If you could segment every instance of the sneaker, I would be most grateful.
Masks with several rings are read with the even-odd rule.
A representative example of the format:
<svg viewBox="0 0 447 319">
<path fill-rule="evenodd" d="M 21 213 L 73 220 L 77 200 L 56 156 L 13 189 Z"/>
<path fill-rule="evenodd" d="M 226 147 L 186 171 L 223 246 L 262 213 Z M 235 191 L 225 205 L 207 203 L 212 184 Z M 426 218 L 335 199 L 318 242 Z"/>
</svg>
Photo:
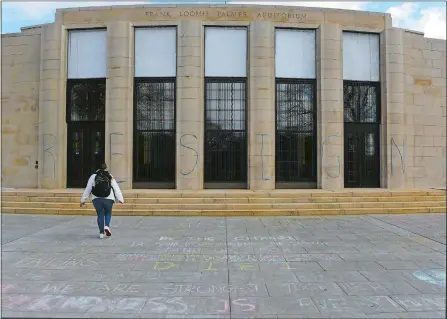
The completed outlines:
<svg viewBox="0 0 447 319">
<path fill-rule="evenodd" d="M 100 233 L 100 237 L 99 235 L 100 239 L 102 239 L 104 238 L 104 234 L 102 233 Z"/>
<path fill-rule="evenodd" d="M 107 226 L 105 226 L 105 232 L 107 236 L 111 236 L 111 232 L 109 227 Z"/>
</svg>

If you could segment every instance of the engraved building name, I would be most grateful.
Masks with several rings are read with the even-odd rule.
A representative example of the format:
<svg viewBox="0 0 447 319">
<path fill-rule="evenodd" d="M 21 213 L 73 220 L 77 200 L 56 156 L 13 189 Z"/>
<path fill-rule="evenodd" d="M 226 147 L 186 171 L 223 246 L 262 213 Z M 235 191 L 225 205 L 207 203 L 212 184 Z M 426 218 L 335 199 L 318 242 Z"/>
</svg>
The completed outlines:
<svg viewBox="0 0 447 319">
<path fill-rule="evenodd" d="M 220 19 L 221 18 L 249 19 L 258 20 L 294 20 L 299 21 L 307 18 L 307 13 L 297 13 L 275 12 L 257 12 L 237 10 L 238 11 L 223 11 L 219 10 L 215 11 L 202 10 L 160 11 L 146 11 L 145 15 L 150 18 L 172 18 L 185 17 L 212 18 Z"/>
</svg>

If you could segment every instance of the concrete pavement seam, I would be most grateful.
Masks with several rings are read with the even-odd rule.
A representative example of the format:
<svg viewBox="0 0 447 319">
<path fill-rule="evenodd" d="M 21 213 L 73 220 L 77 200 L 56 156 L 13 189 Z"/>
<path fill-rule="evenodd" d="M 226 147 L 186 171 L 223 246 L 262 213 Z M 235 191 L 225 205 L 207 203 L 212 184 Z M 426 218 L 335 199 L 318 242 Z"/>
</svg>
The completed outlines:
<svg viewBox="0 0 447 319">
<path fill-rule="evenodd" d="M 382 220 L 378 218 L 374 217 L 371 215 L 367 215 L 367 217 L 370 217 L 376 220 L 390 225 L 394 227 L 396 227 L 402 230 L 413 234 L 427 239 L 428 240 L 441 244 L 445 246 L 446 246 L 446 244 L 425 236 L 414 232 L 410 230 L 403 228 L 397 225 L 395 225 L 387 221 Z M 380 227 L 379 225 L 378 227 Z"/>
<path fill-rule="evenodd" d="M 62 221 L 61 222 L 54 225 L 49 226 L 45 228 L 41 229 L 37 231 L 26 235 L 8 242 L 7 243 L 3 243 L 2 241 L 1 245 L 8 244 L 12 243 L 20 239 L 24 238 L 28 236 L 30 236 L 42 231 L 46 230 L 50 228 L 55 227 L 67 222 L 75 220 L 78 217 L 74 217 L 68 220 Z"/>
<path fill-rule="evenodd" d="M 227 282 L 229 288 L 230 286 L 230 268 L 229 255 L 228 236 L 228 226 L 227 217 L 224 217 L 225 223 L 225 233 L 226 247 L 227 259 L 226 257 L 227 263 Z M 229 315 L 231 319 L 232 308 L 231 297 L 231 289 L 229 289 L 228 295 L 229 311 Z"/>
<path fill-rule="evenodd" d="M 446 244 L 442 243 L 412 232 L 400 227 L 381 220 L 368 215 L 369 216 L 361 216 L 360 218 L 365 221 L 375 225 L 380 228 L 388 231 L 398 235 L 407 239 L 414 243 L 418 244 L 435 251 L 442 252 L 445 256 L 445 248 Z M 436 245 L 440 245 L 444 246 L 444 250 L 440 251 L 439 248 L 434 248 L 426 245 L 426 243 Z M 422 243 L 417 241 L 411 236 L 418 236 L 426 241 Z M 385 224 L 390 227 L 398 228 L 396 230 L 392 230 L 384 228 L 385 225 L 379 225 L 380 223 Z M 406 233 L 408 234 L 402 234 L 402 232 Z"/>
</svg>

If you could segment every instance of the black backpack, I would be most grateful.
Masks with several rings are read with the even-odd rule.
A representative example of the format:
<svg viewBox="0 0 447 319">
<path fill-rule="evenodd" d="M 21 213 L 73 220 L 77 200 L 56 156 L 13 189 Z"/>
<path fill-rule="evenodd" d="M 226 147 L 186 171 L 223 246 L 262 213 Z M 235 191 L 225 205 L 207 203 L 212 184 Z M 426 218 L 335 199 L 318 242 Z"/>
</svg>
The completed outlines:
<svg viewBox="0 0 447 319">
<path fill-rule="evenodd" d="M 111 179 L 112 179 L 109 173 L 102 170 L 99 170 L 95 178 L 95 184 L 92 189 L 92 194 L 96 196 L 97 197 L 105 198 L 109 196 L 111 192 L 112 189 L 111 184 Z"/>
</svg>

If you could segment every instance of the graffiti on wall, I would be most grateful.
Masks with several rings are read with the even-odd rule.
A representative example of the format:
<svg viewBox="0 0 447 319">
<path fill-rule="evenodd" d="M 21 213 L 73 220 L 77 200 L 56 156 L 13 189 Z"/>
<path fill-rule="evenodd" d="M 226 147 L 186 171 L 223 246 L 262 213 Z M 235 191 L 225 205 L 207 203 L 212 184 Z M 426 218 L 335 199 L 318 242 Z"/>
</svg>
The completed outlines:
<svg viewBox="0 0 447 319">
<path fill-rule="evenodd" d="M 110 144 L 109 151 L 109 168 L 111 172 L 112 168 L 112 156 L 120 156 L 124 157 L 124 154 L 119 152 L 113 152 L 112 147 L 113 146 L 112 139 L 113 136 L 123 136 L 123 134 L 118 132 L 112 132 L 114 133 L 109 133 L 109 138 Z M 121 183 L 126 182 L 126 180 L 117 180 L 117 183 Z"/>
<path fill-rule="evenodd" d="M 267 136 L 268 136 L 268 134 L 262 133 L 260 134 L 256 134 L 257 136 L 261 136 L 261 154 L 260 152 L 261 160 L 261 176 L 262 180 L 270 180 L 270 177 L 266 177 L 264 174 L 264 137 Z"/>
<path fill-rule="evenodd" d="M 405 149 L 405 138 L 403 141 L 402 148 L 400 148 L 399 147 L 393 138 L 392 137 L 390 142 L 391 152 L 391 161 L 390 165 L 391 175 L 392 177 L 394 173 L 393 167 L 394 167 L 393 157 L 394 157 L 393 149 L 395 149 L 397 150 L 400 161 L 401 168 L 403 176 L 404 174 L 405 176 L 405 162 L 406 158 Z"/>
<path fill-rule="evenodd" d="M 52 161 L 52 177 L 50 178 L 54 179 L 56 175 L 56 164 L 55 157 L 51 150 L 55 147 L 57 142 L 57 138 L 52 134 L 43 134 L 43 155 L 42 162 L 43 160 L 42 167 L 43 178 L 48 178 L 46 170 L 46 157 L 49 157 Z M 47 145 L 47 138 L 51 138 L 53 142 L 49 145 Z"/>
<path fill-rule="evenodd" d="M 180 170 L 180 172 L 183 176 L 187 176 L 191 174 L 197 168 L 199 160 L 199 156 L 198 151 L 194 148 L 184 144 L 184 139 L 188 137 L 190 137 L 195 140 L 196 143 L 198 139 L 196 135 L 192 134 L 183 134 L 180 138 L 180 145 L 185 148 L 191 150 L 194 154 L 195 158 L 195 162 L 192 168 L 188 171 L 186 171 Z"/>
<path fill-rule="evenodd" d="M 340 176 L 341 172 L 341 165 L 340 156 L 329 156 L 328 158 L 332 157 L 336 157 L 337 159 L 337 172 L 336 174 L 330 173 L 327 169 L 327 167 L 323 165 L 325 173 L 330 177 L 333 178 L 337 178 Z M 341 139 L 341 137 L 340 136 L 335 134 L 336 135 L 331 135 L 326 137 L 323 141 L 321 145 L 321 158 L 324 159 L 324 146 L 327 144 L 325 143 L 331 139 Z"/>
<path fill-rule="evenodd" d="M 56 163 L 54 151 L 57 146 L 57 139 L 55 135 L 51 134 L 43 134 L 43 141 L 42 145 L 43 149 L 42 168 L 43 178 L 56 178 Z M 395 139 L 391 137 L 390 141 L 391 155 L 390 169 L 392 177 L 395 173 L 395 166 L 400 166 L 402 174 L 405 175 L 406 171 L 406 150 L 405 139 L 400 147 L 397 143 Z M 325 137 L 321 144 L 321 155 L 322 160 L 336 157 L 336 165 L 332 166 L 323 165 L 324 172 L 331 178 L 338 178 L 341 174 L 341 163 L 340 156 L 336 155 L 328 156 L 324 154 L 325 147 L 330 140 L 341 139 L 340 135 L 335 134 Z M 187 170 L 180 169 L 180 173 L 185 177 L 193 173 L 199 165 L 199 154 L 197 149 L 193 146 L 188 146 L 192 143 L 196 143 L 198 140 L 197 136 L 193 134 L 183 134 L 180 138 L 180 146 L 191 151 L 195 158 L 194 165 Z M 261 179 L 266 181 L 271 180 L 271 177 L 267 176 L 264 169 L 265 154 L 265 145 L 267 133 L 260 133 L 255 136 L 260 136 L 261 142 L 261 148 L 260 152 L 261 162 Z M 109 134 L 109 139 L 110 143 L 109 154 L 110 169 L 112 170 L 112 156 L 120 156 L 124 157 L 123 153 L 113 151 L 113 137 L 118 135 L 122 136 L 122 133 L 114 132 Z M 127 180 L 121 180 L 117 183 L 122 183 Z M 400 163 L 396 163 L 395 155 Z M 52 162 L 48 165 L 48 160 Z M 190 138 L 190 142 L 186 141 Z M 3 178 L 3 173 L 0 177 Z M 334 170 L 328 169 L 329 167 Z"/>
</svg>

